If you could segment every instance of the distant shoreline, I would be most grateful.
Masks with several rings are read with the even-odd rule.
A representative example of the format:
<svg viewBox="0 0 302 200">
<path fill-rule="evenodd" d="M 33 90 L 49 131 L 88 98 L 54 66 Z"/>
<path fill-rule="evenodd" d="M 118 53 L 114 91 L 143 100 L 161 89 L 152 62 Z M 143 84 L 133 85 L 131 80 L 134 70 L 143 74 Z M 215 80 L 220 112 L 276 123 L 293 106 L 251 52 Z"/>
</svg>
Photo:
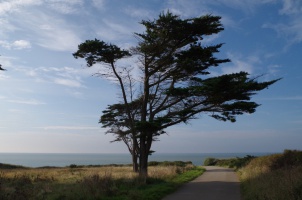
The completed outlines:
<svg viewBox="0 0 302 200">
<path fill-rule="evenodd" d="M 79 165 L 103 165 L 114 164 L 118 165 L 125 164 L 131 164 L 131 158 L 130 154 L 124 153 L 119 154 L 117 153 L 79 153 L 81 154 L 73 153 L 0 153 L 0 163 L 7 163 L 13 165 L 18 165 L 32 167 L 54 166 L 55 167 L 64 167 L 68 166 L 72 164 Z M 198 166 L 202 165 L 204 160 L 208 157 L 222 158 L 241 157 L 248 155 L 260 156 L 274 154 L 274 153 L 263 152 L 259 153 L 253 153 L 248 152 L 244 153 L 155 153 L 154 155 L 150 156 L 149 161 L 191 161 L 194 165 Z"/>
</svg>

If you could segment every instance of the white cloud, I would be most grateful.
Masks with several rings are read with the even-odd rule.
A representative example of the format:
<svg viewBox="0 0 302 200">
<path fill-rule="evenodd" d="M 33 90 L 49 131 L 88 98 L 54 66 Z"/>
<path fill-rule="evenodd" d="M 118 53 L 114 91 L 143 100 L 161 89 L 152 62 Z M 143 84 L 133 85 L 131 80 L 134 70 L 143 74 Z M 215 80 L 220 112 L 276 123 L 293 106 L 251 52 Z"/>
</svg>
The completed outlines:
<svg viewBox="0 0 302 200">
<path fill-rule="evenodd" d="M 79 81 L 67 79 L 57 78 L 54 80 L 54 83 L 70 87 L 82 87 L 82 85 Z"/>
<path fill-rule="evenodd" d="M 31 43 L 29 41 L 23 40 L 17 40 L 11 43 L 7 41 L 2 41 L 4 40 L 0 41 L 0 46 L 1 46 L 7 49 L 15 49 L 19 50 L 29 48 L 31 48 Z"/>
<path fill-rule="evenodd" d="M 16 49 L 22 49 L 31 48 L 31 45 L 29 41 L 23 40 L 16 40 L 18 41 L 14 41 L 12 44 L 12 47 Z"/>
</svg>

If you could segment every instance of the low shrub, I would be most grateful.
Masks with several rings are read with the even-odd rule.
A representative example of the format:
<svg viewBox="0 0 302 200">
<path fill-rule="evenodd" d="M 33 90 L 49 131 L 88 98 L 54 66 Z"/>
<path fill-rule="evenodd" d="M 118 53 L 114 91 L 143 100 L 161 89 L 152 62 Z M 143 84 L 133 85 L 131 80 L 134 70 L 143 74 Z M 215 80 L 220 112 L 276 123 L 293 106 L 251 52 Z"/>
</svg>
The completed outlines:
<svg viewBox="0 0 302 200">
<path fill-rule="evenodd" d="M 248 155 L 242 158 L 237 157 L 237 158 L 222 159 L 210 158 L 206 158 L 204 162 L 204 165 L 207 166 L 220 166 L 232 168 L 236 169 L 236 170 L 247 165 L 249 162 L 255 158 L 257 158 L 254 156 Z"/>
<path fill-rule="evenodd" d="M 204 164 L 202 165 L 207 166 L 215 166 L 217 163 L 218 159 L 209 157 L 210 158 L 206 158 L 204 161 Z"/>
<path fill-rule="evenodd" d="M 155 161 L 150 161 L 149 163 L 148 161 L 148 166 L 175 166 L 184 167 L 188 165 L 193 165 L 191 161 L 165 161 L 161 162 Z"/>
</svg>

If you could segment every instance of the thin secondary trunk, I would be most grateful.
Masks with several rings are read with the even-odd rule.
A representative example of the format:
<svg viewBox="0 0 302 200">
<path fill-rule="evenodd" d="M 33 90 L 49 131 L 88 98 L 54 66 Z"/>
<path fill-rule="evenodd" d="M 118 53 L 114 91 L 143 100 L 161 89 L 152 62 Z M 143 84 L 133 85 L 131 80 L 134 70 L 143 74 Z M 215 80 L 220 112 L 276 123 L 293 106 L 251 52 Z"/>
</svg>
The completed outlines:
<svg viewBox="0 0 302 200">
<path fill-rule="evenodd" d="M 137 141 L 134 137 L 133 139 L 133 143 L 132 152 L 132 158 L 133 172 L 139 172 L 139 167 L 138 162 L 139 156 L 138 158 L 137 150 L 138 146 Z"/>
<path fill-rule="evenodd" d="M 132 160 L 133 172 L 139 172 L 138 159 L 136 154 L 132 154 Z"/>
</svg>

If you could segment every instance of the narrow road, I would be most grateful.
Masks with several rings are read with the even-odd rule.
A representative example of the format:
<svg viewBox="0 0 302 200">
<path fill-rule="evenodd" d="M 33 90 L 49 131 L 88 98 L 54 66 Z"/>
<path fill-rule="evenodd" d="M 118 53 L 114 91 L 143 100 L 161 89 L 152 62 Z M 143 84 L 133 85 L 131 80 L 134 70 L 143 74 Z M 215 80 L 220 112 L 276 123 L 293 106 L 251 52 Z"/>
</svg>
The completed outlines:
<svg viewBox="0 0 302 200">
<path fill-rule="evenodd" d="M 164 198 L 163 200 L 240 200 L 240 184 L 237 176 L 233 170 L 231 169 L 213 166 L 206 166 L 206 172 L 202 175 L 194 180 L 186 184 L 174 193 Z"/>
</svg>

